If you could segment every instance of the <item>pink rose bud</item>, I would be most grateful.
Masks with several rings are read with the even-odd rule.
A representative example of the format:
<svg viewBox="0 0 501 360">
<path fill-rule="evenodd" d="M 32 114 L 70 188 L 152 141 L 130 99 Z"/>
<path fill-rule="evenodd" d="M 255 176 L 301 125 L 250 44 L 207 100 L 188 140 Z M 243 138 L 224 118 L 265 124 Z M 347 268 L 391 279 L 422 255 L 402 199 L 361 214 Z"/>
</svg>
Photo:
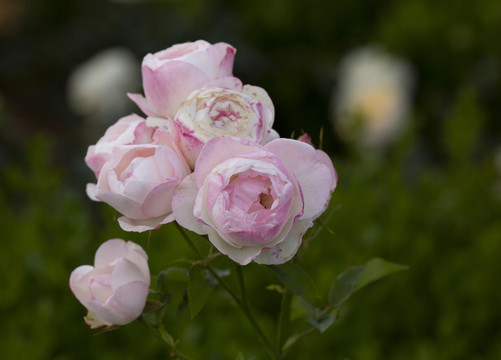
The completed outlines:
<svg viewBox="0 0 501 360">
<path fill-rule="evenodd" d="M 193 168 L 197 158 L 204 144 L 215 136 L 228 135 L 248 139 L 263 144 L 277 138 L 278 134 L 272 128 L 274 117 L 274 107 L 270 98 L 264 89 L 249 85 L 242 86 L 241 81 L 237 81 L 233 81 L 231 88 L 221 87 L 202 88 L 194 91 L 181 105 L 175 116 L 174 125 L 177 133 L 176 138 L 181 150 L 189 165 Z"/>
<path fill-rule="evenodd" d="M 87 192 L 90 198 L 105 202 L 124 215 L 118 219 L 120 225 L 123 230 L 141 232 L 157 228 L 161 225 L 174 220 L 171 209 L 171 200 L 176 186 L 191 172 L 181 153 L 168 134 L 161 129 L 157 129 L 153 135 L 154 142 L 150 144 L 139 145 L 124 145 L 115 147 L 109 160 L 101 170 L 97 183 L 87 185 Z"/>
<path fill-rule="evenodd" d="M 302 134 L 297 140 L 308 144 L 312 146 L 313 146 L 313 143 L 310 136 L 306 133 Z"/>
<path fill-rule="evenodd" d="M 111 153 L 116 146 L 130 144 L 145 144 L 153 142 L 152 135 L 153 129 L 148 127 L 145 120 L 137 115 L 133 114 L 120 119 L 113 125 L 109 127 L 102 138 L 94 145 L 89 146 L 85 159 L 85 161 L 89 168 L 94 171 L 97 179 L 102 167 L 111 157 Z"/>
<path fill-rule="evenodd" d="M 146 55 L 142 64 L 143 85 L 145 97 L 139 94 L 128 94 L 131 99 L 139 106 L 146 115 L 158 117 L 172 118 L 183 100 L 194 90 L 201 87 L 209 81 L 219 77 L 231 76 L 232 72 L 235 50 L 231 45 L 224 43 L 211 44 L 202 40 L 179 44 L 153 54 Z"/>
<path fill-rule="evenodd" d="M 119 239 L 111 239 L 102 244 L 98 249 L 95 255 L 94 266 L 86 265 L 78 267 L 71 273 L 69 285 L 76 298 L 89 310 L 88 314 L 85 318 L 86 323 L 92 328 L 100 328 L 115 325 L 124 325 L 134 320 L 140 316 L 144 308 L 148 294 L 150 283 L 150 274 L 147 261 L 148 257 L 144 250 L 137 244 Z"/>
<path fill-rule="evenodd" d="M 201 151 L 192 174 L 183 180 L 176 190 L 173 200 L 173 211 L 176 221 L 182 226 L 199 234 L 208 234 L 209 239 L 218 250 L 243 266 L 252 261 L 264 264 L 281 264 L 291 259 L 297 251 L 302 241 L 302 236 L 312 223 L 326 208 L 337 183 L 337 176 L 331 160 L 325 153 L 297 140 L 285 139 L 276 139 L 263 146 L 245 139 L 226 136 L 210 139 Z"/>
</svg>

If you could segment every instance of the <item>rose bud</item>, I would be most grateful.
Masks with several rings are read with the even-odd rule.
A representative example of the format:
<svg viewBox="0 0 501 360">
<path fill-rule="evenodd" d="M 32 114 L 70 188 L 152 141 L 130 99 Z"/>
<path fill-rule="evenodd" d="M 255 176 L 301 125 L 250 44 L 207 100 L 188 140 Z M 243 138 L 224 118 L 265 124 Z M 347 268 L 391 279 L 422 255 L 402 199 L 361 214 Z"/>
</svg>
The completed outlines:
<svg viewBox="0 0 501 360">
<path fill-rule="evenodd" d="M 76 297 L 89 311 L 85 319 L 86 323 L 92 328 L 101 328 L 116 325 L 126 325 L 140 316 L 144 308 L 148 294 L 150 282 L 150 274 L 147 261 L 148 257 L 144 250 L 137 244 L 119 239 L 111 239 L 102 244 L 98 249 L 95 255 L 94 266 L 86 265 L 76 268 L 71 274 L 69 284 L 72 291 Z"/>
</svg>

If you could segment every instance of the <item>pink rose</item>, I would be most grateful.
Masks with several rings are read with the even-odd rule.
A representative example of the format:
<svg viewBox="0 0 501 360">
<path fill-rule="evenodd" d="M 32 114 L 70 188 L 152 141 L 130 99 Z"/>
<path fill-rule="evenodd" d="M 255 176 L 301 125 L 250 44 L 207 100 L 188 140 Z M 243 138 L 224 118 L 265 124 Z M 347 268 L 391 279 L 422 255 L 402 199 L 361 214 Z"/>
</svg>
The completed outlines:
<svg viewBox="0 0 501 360">
<path fill-rule="evenodd" d="M 179 44 L 153 54 L 146 55 L 142 64 L 143 85 L 145 97 L 139 94 L 128 94 L 131 99 L 149 116 L 172 118 L 183 100 L 194 90 L 201 87 L 209 81 L 218 77 L 231 76 L 235 52 L 234 48 L 228 44 L 224 43 L 211 44 L 202 40 L 194 42 Z"/>
<path fill-rule="evenodd" d="M 239 80 L 234 78 L 225 78 L 237 80 L 226 84 L 232 87 L 217 87 L 203 88 L 193 91 L 181 105 L 174 118 L 174 123 L 177 142 L 189 165 L 193 168 L 197 158 L 204 144 L 209 140 L 217 136 L 228 135 L 248 139 L 263 144 L 277 138 L 278 134 L 272 128 L 274 117 L 274 106 L 266 91 L 260 87 L 248 85 L 243 86 Z"/>
<path fill-rule="evenodd" d="M 248 140 L 226 136 L 221 136 L 208 141 L 200 153 L 193 173 L 182 181 L 178 187 L 173 198 L 173 211 L 176 221 L 182 226 L 199 234 L 208 234 L 209 239 L 218 250 L 243 266 L 252 261 L 264 264 L 282 264 L 293 257 L 301 243 L 303 235 L 313 222 L 326 208 L 337 181 L 337 175 L 329 157 L 324 153 L 303 142 L 289 139 L 276 139 L 263 146 Z"/>
<path fill-rule="evenodd" d="M 171 210 L 171 200 L 176 186 L 191 172 L 181 153 L 168 134 L 161 129 L 157 129 L 152 136 L 155 141 L 151 144 L 137 145 L 124 145 L 115 147 L 110 159 L 102 168 L 96 185 L 90 183 L 87 188 L 87 192 L 90 198 L 99 200 L 107 203 L 124 215 L 118 219 L 120 225 L 124 230 L 140 232 L 153 229 L 174 219 Z"/>
<path fill-rule="evenodd" d="M 111 157 L 111 153 L 116 146 L 130 144 L 144 144 L 152 142 L 152 137 L 153 129 L 148 127 L 145 120 L 137 115 L 133 114 L 120 119 L 113 125 L 109 127 L 102 138 L 94 145 L 89 146 L 85 159 L 86 163 L 92 171 L 93 170 L 97 178 L 103 166 Z"/>
<path fill-rule="evenodd" d="M 95 255 L 94 266 L 86 265 L 78 267 L 71 273 L 69 285 L 76 298 L 90 311 L 84 321 L 93 328 L 107 327 L 113 325 L 124 325 L 134 320 L 140 316 L 144 308 L 148 294 L 150 282 L 150 274 L 147 261 L 149 257 L 140 246 L 132 242 L 126 242 L 120 239 L 111 239 L 102 244 L 98 249 Z"/>
</svg>

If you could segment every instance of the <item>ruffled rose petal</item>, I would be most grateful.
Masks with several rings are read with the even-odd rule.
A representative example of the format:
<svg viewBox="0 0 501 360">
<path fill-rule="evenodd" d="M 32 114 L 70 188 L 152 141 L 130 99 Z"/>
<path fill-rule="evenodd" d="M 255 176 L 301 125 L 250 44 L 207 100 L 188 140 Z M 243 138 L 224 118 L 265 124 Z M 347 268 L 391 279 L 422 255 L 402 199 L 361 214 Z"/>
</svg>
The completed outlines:
<svg viewBox="0 0 501 360">
<path fill-rule="evenodd" d="M 261 251 L 262 246 L 249 246 L 237 248 L 229 244 L 223 239 L 220 236 L 214 229 L 208 226 L 204 226 L 208 234 L 210 242 L 223 254 L 227 256 L 234 261 L 241 265 L 246 265 L 258 256 Z"/>
<path fill-rule="evenodd" d="M 251 141 L 244 139 L 240 139 L 227 136 L 222 136 L 211 139 L 207 142 L 200 153 L 195 166 L 196 170 L 194 174 L 194 178 L 195 184 L 199 187 L 201 187 L 207 174 L 220 163 L 239 153 L 243 153 L 262 149 L 259 145 Z M 224 152 L 220 150 L 224 148 Z"/>
<path fill-rule="evenodd" d="M 296 222 L 290 233 L 287 236 L 284 241 L 271 248 L 265 248 L 254 260 L 255 263 L 270 265 L 277 265 L 282 264 L 290 260 L 297 252 L 302 242 L 302 238 L 307 229 L 313 225 L 310 220 L 301 220 Z"/>
<path fill-rule="evenodd" d="M 286 167 L 295 173 L 302 190 L 305 203 L 304 212 L 301 219 L 314 219 L 320 215 L 324 210 L 332 192 L 335 186 L 336 180 L 333 176 L 333 167 L 324 165 L 325 157 L 319 157 L 317 152 L 312 146 L 300 141 L 288 139 L 277 139 L 272 141 L 265 146 L 268 150 L 277 155 Z"/>
</svg>

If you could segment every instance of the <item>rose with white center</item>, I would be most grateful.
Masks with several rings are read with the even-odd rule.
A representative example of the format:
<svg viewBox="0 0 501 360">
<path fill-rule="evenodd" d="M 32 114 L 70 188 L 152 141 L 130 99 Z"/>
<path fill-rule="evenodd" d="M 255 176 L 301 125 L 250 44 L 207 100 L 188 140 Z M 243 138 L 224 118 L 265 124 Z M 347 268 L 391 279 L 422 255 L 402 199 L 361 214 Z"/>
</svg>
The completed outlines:
<svg viewBox="0 0 501 360">
<path fill-rule="evenodd" d="M 325 153 L 303 142 L 287 139 L 276 139 L 263 146 L 249 140 L 227 136 L 221 136 L 209 140 L 202 150 L 197 160 L 194 172 L 182 181 L 176 190 L 173 199 L 173 213 L 177 222 L 182 226 L 199 234 L 207 234 L 212 244 L 221 252 L 240 264 L 245 265 L 252 261 L 265 264 L 281 264 L 291 259 L 297 251 L 301 243 L 303 234 L 326 208 L 337 181 L 337 175 L 330 159 Z"/>
<path fill-rule="evenodd" d="M 90 311 L 84 321 L 92 328 L 101 328 L 116 325 L 126 325 L 140 316 L 144 308 L 148 294 L 150 282 L 150 274 L 147 260 L 148 256 L 140 246 L 132 242 L 126 242 L 120 239 L 111 239 L 102 244 L 98 249 L 95 256 L 94 266 L 86 265 L 77 268 L 71 273 L 69 285 L 76 298 Z"/>
<path fill-rule="evenodd" d="M 279 136 L 272 128 L 274 119 L 274 106 L 266 91 L 260 87 L 248 85 L 243 86 L 239 81 L 235 81 L 227 87 L 212 87 L 195 90 L 181 105 L 174 119 L 174 124 L 176 140 L 189 164 L 193 168 L 197 158 L 204 144 L 211 139 L 218 136 L 227 135 L 248 139 L 261 144 L 264 144 Z"/>
</svg>

